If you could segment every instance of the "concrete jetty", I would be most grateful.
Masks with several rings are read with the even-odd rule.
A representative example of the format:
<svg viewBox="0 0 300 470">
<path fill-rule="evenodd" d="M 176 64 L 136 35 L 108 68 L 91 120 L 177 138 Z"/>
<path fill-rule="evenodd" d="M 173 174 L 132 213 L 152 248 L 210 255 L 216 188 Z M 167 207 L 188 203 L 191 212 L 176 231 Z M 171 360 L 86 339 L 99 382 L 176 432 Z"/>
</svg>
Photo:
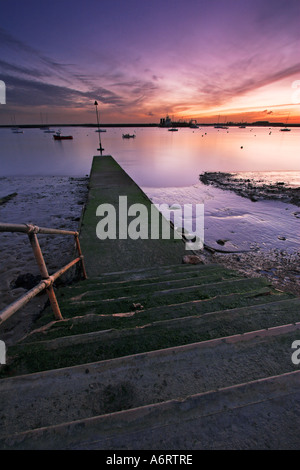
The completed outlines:
<svg viewBox="0 0 300 470">
<path fill-rule="evenodd" d="M 153 206 L 147 196 L 140 188 L 111 156 L 95 156 L 93 160 L 90 176 L 88 198 L 81 225 L 80 240 L 85 259 L 87 272 L 89 277 L 99 275 L 105 272 L 122 271 L 129 269 L 180 263 L 186 252 L 184 244 L 181 239 L 174 239 L 174 232 L 170 225 Z M 149 215 L 148 222 L 148 239 L 140 239 L 133 240 L 129 237 L 121 240 L 119 236 L 120 226 L 120 220 L 118 212 L 120 197 L 126 197 L 128 207 L 134 204 L 143 204 Z M 100 219 L 96 215 L 97 207 L 102 204 L 111 204 L 116 209 L 116 239 L 100 240 L 96 234 L 96 226 Z M 150 220 L 151 210 L 156 211 L 159 222 L 158 239 L 151 238 L 151 225 Z M 170 231 L 170 239 L 162 238 L 163 227 Z M 127 215 L 121 213 L 121 217 Z"/>
<path fill-rule="evenodd" d="M 156 450 L 163 451 L 229 449 L 277 449 L 300 450 L 300 436 L 296 428 L 300 418 L 300 370 L 297 347 L 300 336 L 300 297 L 276 290 L 264 277 L 249 278 L 218 265 L 182 264 L 182 256 L 187 253 L 182 240 L 166 239 L 99 239 L 96 234 L 98 205 L 104 204 L 119 205 L 119 196 L 127 196 L 128 205 L 142 203 L 150 210 L 151 201 L 111 156 L 93 158 L 88 199 L 81 223 L 80 238 L 89 278 L 55 290 L 64 320 L 54 321 L 51 309 L 46 309 L 25 338 L 7 351 L 7 364 L 0 367 L 0 449 L 99 450 Z"/>
</svg>

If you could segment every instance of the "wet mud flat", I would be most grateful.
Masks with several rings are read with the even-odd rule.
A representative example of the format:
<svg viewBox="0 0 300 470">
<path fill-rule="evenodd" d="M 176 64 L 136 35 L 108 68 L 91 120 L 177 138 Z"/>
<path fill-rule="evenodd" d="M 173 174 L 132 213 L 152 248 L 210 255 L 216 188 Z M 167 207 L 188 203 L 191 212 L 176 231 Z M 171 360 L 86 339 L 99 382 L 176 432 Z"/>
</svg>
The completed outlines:
<svg viewBox="0 0 300 470">
<path fill-rule="evenodd" d="M 82 177 L 22 176 L 0 177 L 0 222 L 13 224 L 30 223 L 43 227 L 75 231 L 79 229 L 80 220 L 88 192 L 88 178 Z M 27 235 L 23 233 L 15 233 L 1 232 L 0 237 L 0 310 L 9 305 L 39 283 L 41 278 L 39 269 L 35 260 Z M 42 292 L 0 326 L 0 337 L 8 344 L 23 336 L 42 312 L 48 300 L 47 294 Z M 46 235 L 40 234 L 38 238 L 49 273 L 52 274 L 72 260 L 76 252 L 73 237 L 60 235 Z M 55 286 L 70 282 L 75 272 L 76 267 L 70 270 L 57 280 Z"/>
<path fill-rule="evenodd" d="M 243 197 L 248 198 L 254 202 L 261 200 L 270 199 L 276 200 L 287 203 L 293 204 L 300 207 L 300 187 L 291 187 L 286 183 L 282 181 L 278 181 L 273 183 L 266 183 L 262 180 L 257 180 L 245 177 L 245 179 L 236 173 L 214 172 L 205 172 L 199 175 L 200 180 L 203 184 L 212 185 L 221 189 L 232 191 Z M 300 211 L 297 216 L 300 217 Z"/>
<path fill-rule="evenodd" d="M 281 250 L 277 247 L 272 249 L 266 248 L 264 243 L 257 243 L 257 246 L 247 252 L 240 252 L 234 253 L 226 252 L 226 240 L 217 240 L 220 250 L 216 249 L 205 250 L 202 254 L 204 263 L 217 262 L 229 268 L 234 269 L 248 276 L 254 277 L 262 275 L 267 278 L 280 290 L 291 292 L 300 296 L 300 251 L 295 249 L 291 252 L 288 247 L 283 245 Z M 243 177 L 239 174 L 235 173 L 213 172 L 206 172 L 200 175 L 200 180 L 203 184 L 227 191 L 231 191 L 244 198 L 246 198 L 254 202 L 268 200 L 277 203 L 281 202 L 294 205 L 296 209 L 291 211 L 293 218 L 300 219 L 300 211 L 296 208 L 300 206 L 300 188 L 290 186 L 287 182 L 277 181 L 271 182 L 259 177 L 255 178 Z M 286 237 L 278 235 L 277 239 L 286 243 Z M 282 223 L 278 220 L 278 230 Z M 296 238 L 298 234 L 294 234 Z"/>
</svg>

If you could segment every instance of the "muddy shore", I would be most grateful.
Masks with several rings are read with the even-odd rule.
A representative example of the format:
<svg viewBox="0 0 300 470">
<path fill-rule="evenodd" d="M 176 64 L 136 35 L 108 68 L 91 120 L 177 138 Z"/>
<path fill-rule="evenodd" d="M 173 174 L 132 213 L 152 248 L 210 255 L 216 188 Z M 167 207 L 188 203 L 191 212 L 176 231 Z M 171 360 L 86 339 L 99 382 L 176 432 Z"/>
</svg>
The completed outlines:
<svg viewBox="0 0 300 470">
<path fill-rule="evenodd" d="M 292 253 L 280 249 L 266 250 L 258 248 L 247 253 L 222 253 L 222 240 L 219 240 L 220 247 L 220 251 L 206 250 L 202 253 L 204 263 L 216 262 L 222 264 L 227 267 L 238 271 L 248 276 L 263 276 L 267 278 L 280 290 L 291 292 L 300 296 L 300 254 L 299 250 Z M 253 202 L 264 200 L 272 200 L 279 201 L 300 207 L 300 187 L 291 187 L 286 183 L 278 181 L 271 184 L 259 179 L 243 178 L 239 174 L 219 172 L 206 172 L 198 176 L 200 180 L 204 185 L 211 185 L 220 189 L 228 191 L 232 191 L 242 197 L 250 199 Z M 295 206 L 294 217 L 300 218 L 300 211 Z M 284 240 L 284 237 L 278 238 Z"/>
<path fill-rule="evenodd" d="M 205 249 L 201 252 L 197 252 L 204 264 L 216 263 L 237 271 L 243 275 L 250 277 L 264 277 L 268 279 L 276 289 L 285 292 L 289 292 L 300 297 L 300 252 L 296 253 L 290 254 L 280 250 L 272 250 L 265 252 L 261 250 L 256 251 L 252 251 L 248 253 L 223 253 Z"/>
<path fill-rule="evenodd" d="M 214 172 L 206 172 L 198 176 L 203 184 L 210 185 L 210 184 L 221 189 L 232 191 L 243 197 L 249 198 L 253 202 L 266 199 L 271 199 L 293 204 L 300 207 L 300 187 L 297 188 L 289 187 L 285 182 L 279 181 L 273 184 L 267 184 L 262 181 L 255 181 L 248 178 L 242 178 L 234 173 Z"/>
<path fill-rule="evenodd" d="M 87 195 L 88 178 L 82 178 L 33 176 L 35 177 L 0 177 L 0 221 L 4 223 L 20 224 L 29 223 L 42 227 L 78 231 L 80 219 Z M 12 233 L 2 232 L 0 236 L 0 311 L 19 298 L 40 281 L 40 273 L 31 248 L 27 235 L 23 233 Z M 32 323 L 42 312 L 48 299 L 46 292 L 37 296 L 0 326 L 0 336 L 8 345 L 24 336 L 30 330 Z M 75 254 L 75 244 L 73 236 L 51 235 L 45 235 L 39 234 L 38 238 L 48 270 L 50 275 L 73 259 Z M 73 268 L 56 281 L 56 285 L 71 281 L 76 269 Z"/>
</svg>

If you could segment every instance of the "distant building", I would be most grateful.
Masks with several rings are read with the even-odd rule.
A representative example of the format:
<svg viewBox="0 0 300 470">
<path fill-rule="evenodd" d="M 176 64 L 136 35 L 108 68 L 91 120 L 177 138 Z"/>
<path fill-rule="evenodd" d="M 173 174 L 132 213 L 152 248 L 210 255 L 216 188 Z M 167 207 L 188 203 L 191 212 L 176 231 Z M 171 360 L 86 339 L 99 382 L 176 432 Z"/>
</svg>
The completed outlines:
<svg viewBox="0 0 300 470">
<path fill-rule="evenodd" d="M 172 126 L 172 122 L 169 116 L 168 115 L 164 118 L 162 118 L 161 117 L 159 126 L 162 127 L 170 127 Z"/>
<path fill-rule="evenodd" d="M 197 125 L 197 120 L 195 119 L 193 119 L 189 121 L 189 127 L 192 128 L 199 128 L 198 123 Z"/>
</svg>

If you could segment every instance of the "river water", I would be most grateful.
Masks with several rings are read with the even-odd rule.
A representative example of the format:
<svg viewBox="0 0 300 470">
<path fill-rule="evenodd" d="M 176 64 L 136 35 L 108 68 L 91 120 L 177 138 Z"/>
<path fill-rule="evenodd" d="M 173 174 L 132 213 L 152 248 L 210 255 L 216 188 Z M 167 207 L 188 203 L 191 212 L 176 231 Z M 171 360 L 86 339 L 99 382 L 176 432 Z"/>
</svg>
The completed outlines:
<svg viewBox="0 0 300 470">
<path fill-rule="evenodd" d="M 156 204 L 204 204 L 204 242 L 210 246 L 220 248 L 217 239 L 225 240 L 224 250 L 235 251 L 259 248 L 267 250 L 276 249 L 291 252 L 299 251 L 299 208 L 293 205 L 271 200 L 253 202 L 234 193 L 202 184 L 198 176 L 205 171 L 237 172 L 258 181 L 262 180 L 272 183 L 280 181 L 294 187 L 300 186 L 300 163 L 299 154 L 300 128 L 294 128 L 289 132 L 281 132 L 279 128 L 242 128 L 216 129 L 212 127 L 203 127 L 198 129 L 180 128 L 177 133 L 160 128 L 119 128 L 115 127 L 99 134 L 105 154 L 111 154 Z M 93 156 L 98 154 L 99 135 L 94 128 L 62 127 L 62 135 L 73 135 L 73 140 L 54 141 L 53 135 L 38 129 L 24 129 L 23 134 L 14 134 L 11 129 L 0 129 L 0 198 L 20 188 L 20 180 L 28 188 L 32 176 L 53 177 L 69 176 L 82 177 L 89 174 Z M 122 139 L 122 133 L 135 134 L 135 139 Z"/>
</svg>

